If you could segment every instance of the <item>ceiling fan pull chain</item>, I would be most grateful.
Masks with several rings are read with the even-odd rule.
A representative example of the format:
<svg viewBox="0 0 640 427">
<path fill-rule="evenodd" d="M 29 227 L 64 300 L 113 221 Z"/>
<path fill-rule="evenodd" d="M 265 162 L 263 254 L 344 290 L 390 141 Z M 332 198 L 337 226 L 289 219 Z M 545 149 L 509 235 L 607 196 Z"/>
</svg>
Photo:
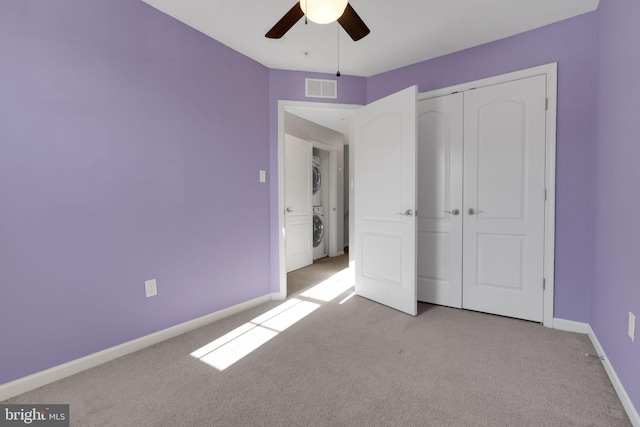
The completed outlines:
<svg viewBox="0 0 640 427">
<path fill-rule="evenodd" d="M 340 32 L 340 26 L 336 21 L 337 33 L 337 71 L 336 76 L 339 77 L 341 76 L 340 69 L 340 40 L 339 36 Z"/>
</svg>

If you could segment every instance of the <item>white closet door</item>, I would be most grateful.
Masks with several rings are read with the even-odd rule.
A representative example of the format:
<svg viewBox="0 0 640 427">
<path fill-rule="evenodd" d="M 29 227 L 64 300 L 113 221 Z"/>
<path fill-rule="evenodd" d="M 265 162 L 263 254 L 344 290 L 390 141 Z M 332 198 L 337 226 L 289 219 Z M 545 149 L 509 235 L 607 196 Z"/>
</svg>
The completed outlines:
<svg viewBox="0 0 640 427">
<path fill-rule="evenodd" d="M 358 109 L 355 115 L 354 168 L 355 187 L 354 191 L 355 207 L 355 288 L 357 294 L 413 315 L 417 315 L 416 274 L 416 222 L 414 212 L 416 208 L 416 110 L 417 87 L 411 87 Z"/>
<path fill-rule="evenodd" d="M 418 103 L 418 228 L 417 248 L 418 300 L 431 303 L 459 308 L 462 306 L 462 186 L 463 166 L 462 161 L 463 139 L 463 93 L 459 93 L 441 97 L 423 100 Z"/>
<path fill-rule="evenodd" d="M 285 185 L 285 248 L 286 270 L 288 272 L 313 264 L 313 250 L 312 239 L 313 235 L 312 216 L 312 143 L 285 133 L 284 173 Z"/>
<path fill-rule="evenodd" d="M 545 126 L 546 76 L 537 76 L 529 78 L 468 91 L 464 93 L 465 138 L 464 145 L 464 173 L 463 308 L 535 321 L 543 321 L 544 199 L 545 181 Z"/>
</svg>

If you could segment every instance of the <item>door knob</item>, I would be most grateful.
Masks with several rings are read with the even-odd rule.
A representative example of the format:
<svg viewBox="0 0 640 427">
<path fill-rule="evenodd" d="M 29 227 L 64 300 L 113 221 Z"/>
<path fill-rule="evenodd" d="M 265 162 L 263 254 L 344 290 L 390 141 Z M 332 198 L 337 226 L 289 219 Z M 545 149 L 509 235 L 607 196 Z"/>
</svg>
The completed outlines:
<svg viewBox="0 0 640 427">
<path fill-rule="evenodd" d="M 413 216 L 413 211 L 410 209 L 408 209 L 404 212 L 398 212 L 397 214 L 410 217 Z"/>
<path fill-rule="evenodd" d="M 459 209 L 454 209 L 450 211 L 446 210 L 443 211 L 443 212 L 451 214 L 455 216 L 459 215 L 460 211 Z"/>
<path fill-rule="evenodd" d="M 481 210 L 475 210 L 472 208 L 468 208 L 467 211 L 468 214 L 471 215 L 478 214 L 484 212 Z"/>
<path fill-rule="evenodd" d="M 287 207 L 285 211 L 286 213 L 290 213 L 294 212 L 294 209 L 293 209 L 289 207 Z"/>
</svg>

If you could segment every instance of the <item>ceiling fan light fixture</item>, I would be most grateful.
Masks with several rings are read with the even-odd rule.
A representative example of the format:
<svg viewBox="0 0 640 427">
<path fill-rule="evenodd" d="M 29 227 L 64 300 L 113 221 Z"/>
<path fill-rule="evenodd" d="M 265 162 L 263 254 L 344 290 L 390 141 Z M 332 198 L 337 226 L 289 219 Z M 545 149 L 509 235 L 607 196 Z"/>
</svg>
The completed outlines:
<svg viewBox="0 0 640 427">
<path fill-rule="evenodd" d="M 348 0 L 300 0 L 300 7 L 309 20 L 318 24 L 327 24 L 335 21 L 342 16 L 348 4 Z"/>
</svg>

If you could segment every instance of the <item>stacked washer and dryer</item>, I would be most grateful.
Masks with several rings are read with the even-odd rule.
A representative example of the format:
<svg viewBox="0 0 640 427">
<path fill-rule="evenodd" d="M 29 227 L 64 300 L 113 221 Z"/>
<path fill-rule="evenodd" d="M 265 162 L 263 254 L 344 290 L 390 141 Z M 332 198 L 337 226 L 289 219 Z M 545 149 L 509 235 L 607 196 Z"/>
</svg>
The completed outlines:
<svg viewBox="0 0 640 427">
<path fill-rule="evenodd" d="M 316 260 L 327 256 L 326 241 L 326 231 L 323 201 L 325 192 L 322 186 L 322 152 L 314 149 L 312 164 L 313 202 L 313 259 Z"/>
</svg>

